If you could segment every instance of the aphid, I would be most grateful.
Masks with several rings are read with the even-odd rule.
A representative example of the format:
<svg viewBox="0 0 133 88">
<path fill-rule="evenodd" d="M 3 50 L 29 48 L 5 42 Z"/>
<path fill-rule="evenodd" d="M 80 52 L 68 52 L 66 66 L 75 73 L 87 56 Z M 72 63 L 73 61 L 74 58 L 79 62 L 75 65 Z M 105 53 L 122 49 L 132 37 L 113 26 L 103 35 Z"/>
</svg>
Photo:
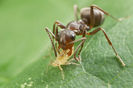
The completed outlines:
<svg viewBox="0 0 133 88">
<path fill-rule="evenodd" d="M 57 56 L 55 61 L 50 64 L 55 67 L 59 67 L 59 70 L 60 68 L 62 75 L 63 80 L 64 78 L 64 73 L 62 68 L 61 65 L 66 65 L 73 64 L 77 64 L 75 63 L 74 63 L 69 60 L 72 55 L 74 51 L 74 46 L 72 49 L 72 54 L 70 56 L 67 54 L 69 51 L 69 49 L 65 50 L 63 50 L 59 53 L 57 53 Z"/>
<path fill-rule="evenodd" d="M 104 14 L 105 15 L 109 16 L 115 20 L 118 21 L 122 20 L 123 19 L 118 19 L 114 17 L 108 13 L 97 6 L 93 5 L 89 7 L 83 8 L 80 11 L 80 18 L 82 19 L 78 19 L 78 9 L 77 5 L 74 5 L 74 11 L 75 19 L 77 20 L 69 22 L 66 26 L 61 23 L 62 22 L 57 21 L 54 23 L 53 28 L 53 32 L 52 32 L 47 28 L 44 29 L 47 31 L 47 32 L 51 41 L 54 51 L 56 57 L 57 57 L 55 61 L 54 61 L 52 65 L 55 66 L 59 66 L 59 67 L 61 70 L 60 66 L 65 64 L 68 60 L 69 58 L 72 54 L 73 51 L 74 53 L 74 59 L 78 61 L 79 59 L 80 61 L 80 53 L 83 47 L 84 43 L 86 39 L 85 35 L 93 35 L 97 33 L 98 31 L 102 31 L 103 32 L 106 39 L 108 43 L 112 48 L 116 56 L 121 63 L 123 67 L 125 64 L 121 58 L 116 51 L 112 44 L 112 43 L 106 33 L 103 28 L 99 27 L 103 24 L 105 16 L 104 18 Z M 74 47 L 74 43 L 80 41 L 82 42 L 77 46 L 77 47 L 74 51 L 72 48 Z M 75 40 L 76 36 L 77 35 L 82 35 L 82 38 Z M 91 32 L 87 32 L 93 28 L 97 28 Z M 62 28 L 61 29 L 61 31 L 58 31 L 58 27 Z M 78 57 L 76 57 L 76 55 L 78 52 Z M 56 43 L 54 43 L 54 40 L 56 40 Z M 60 50 L 60 49 L 62 49 L 61 53 Z M 63 54 L 63 57 L 60 56 Z M 51 33 L 52 37 L 50 35 Z M 57 54 L 58 51 L 58 56 Z M 57 45 L 58 43 L 58 47 Z M 63 53 L 64 52 L 66 53 Z"/>
<path fill-rule="evenodd" d="M 72 55 L 74 51 L 74 46 L 72 49 L 72 54 L 69 56 L 67 53 L 69 52 L 69 48 L 68 50 L 63 50 L 59 53 L 57 53 L 57 56 L 55 61 L 53 63 L 52 61 L 52 66 L 56 66 L 54 67 L 59 66 L 60 69 L 61 67 L 61 65 L 65 65 L 69 64 L 68 61 Z"/>
</svg>

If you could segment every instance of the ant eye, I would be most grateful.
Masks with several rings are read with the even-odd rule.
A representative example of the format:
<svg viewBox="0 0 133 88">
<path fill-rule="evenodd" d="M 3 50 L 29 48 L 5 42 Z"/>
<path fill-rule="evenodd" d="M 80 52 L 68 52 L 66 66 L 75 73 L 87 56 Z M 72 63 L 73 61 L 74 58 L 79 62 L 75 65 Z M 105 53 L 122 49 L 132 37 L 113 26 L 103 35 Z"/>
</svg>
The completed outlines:
<svg viewBox="0 0 133 88">
<path fill-rule="evenodd" d="M 90 27 L 88 25 L 86 29 L 88 32 L 90 29 Z"/>
<path fill-rule="evenodd" d="M 71 37 L 72 40 L 75 40 L 75 34 L 72 34 Z"/>
</svg>

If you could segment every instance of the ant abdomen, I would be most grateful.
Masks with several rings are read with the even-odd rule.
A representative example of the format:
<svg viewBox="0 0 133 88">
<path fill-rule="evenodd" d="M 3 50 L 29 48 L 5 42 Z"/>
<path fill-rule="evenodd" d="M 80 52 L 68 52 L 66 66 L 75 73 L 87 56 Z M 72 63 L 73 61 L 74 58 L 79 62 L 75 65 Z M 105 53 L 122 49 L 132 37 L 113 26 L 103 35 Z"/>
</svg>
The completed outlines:
<svg viewBox="0 0 133 88">
<path fill-rule="evenodd" d="M 99 10 L 95 8 L 93 8 L 93 17 L 91 13 L 90 15 L 91 11 L 91 8 L 89 7 L 87 8 L 85 8 L 81 9 L 80 14 L 81 19 L 89 26 L 94 26 L 93 27 L 99 26 L 103 23 L 104 19 L 104 13 Z M 94 23 L 91 23 L 92 22 Z M 92 24 L 93 24 L 94 25 L 92 25 Z"/>
</svg>

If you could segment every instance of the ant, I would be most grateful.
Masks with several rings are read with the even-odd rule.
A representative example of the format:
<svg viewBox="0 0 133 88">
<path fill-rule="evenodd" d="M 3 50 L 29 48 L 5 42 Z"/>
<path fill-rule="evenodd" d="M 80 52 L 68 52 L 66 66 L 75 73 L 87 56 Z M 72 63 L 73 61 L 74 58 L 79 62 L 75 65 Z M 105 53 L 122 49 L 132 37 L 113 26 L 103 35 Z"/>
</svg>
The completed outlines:
<svg viewBox="0 0 133 88">
<path fill-rule="evenodd" d="M 54 66 L 59 66 L 59 67 L 62 71 L 62 67 L 61 69 L 60 65 L 66 65 L 66 63 L 68 59 L 68 57 L 72 56 L 72 53 L 73 55 L 75 60 L 79 61 L 80 59 L 80 53 L 83 47 L 84 43 L 87 38 L 84 36 L 89 35 L 93 35 L 97 33 L 98 31 L 102 31 L 103 32 L 106 39 L 108 43 L 112 48 L 116 56 L 121 63 L 123 67 L 125 64 L 113 46 L 112 43 L 106 33 L 103 28 L 99 27 L 100 26 L 103 24 L 104 20 L 104 15 L 110 16 L 113 19 L 117 21 L 121 21 L 123 19 L 118 19 L 114 17 L 107 12 L 102 9 L 99 7 L 95 5 L 91 5 L 90 7 L 82 8 L 80 11 L 80 18 L 82 19 L 78 19 L 78 12 L 79 10 L 77 5 L 74 5 L 74 9 L 75 21 L 73 21 L 69 22 L 66 26 L 61 23 L 62 22 L 56 21 L 53 25 L 53 32 L 52 32 L 46 27 L 45 29 L 48 34 L 52 44 L 54 51 L 56 57 L 58 57 L 58 53 L 60 57 L 61 56 L 60 52 L 60 48 L 63 51 L 68 52 L 64 54 L 67 55 L 67 59 L 63 62 L 58 58 L 58 63 L 54 64 Z M 81 41 L 80 43 L 74 51 L 73 47 L 74 49 L 74 43 L 78 42 Z M 77 35 L 82 35 L 82 38 L 75 40 L 76 36 L 79 36 Z M 87 32 L 93 28 L 97 28 L 91 32 Z M 63 30 L 59 31 L 58 31 L 58 27 L 59 27 Z M 78 52 L 78 57 L 76 57 L 76 55 Z M 56 40 L 56 43 L 54 43 L 54 40 Z M 58 42 L 58 46 L 57 48 L 57 44 Z M 66 57 L 61 58 L 63 59 Z M 50 35 L 51 33 L 52 37 Z M 57 60 L 56 58 L 56 60 L 55 63 Z"/>
</svg>

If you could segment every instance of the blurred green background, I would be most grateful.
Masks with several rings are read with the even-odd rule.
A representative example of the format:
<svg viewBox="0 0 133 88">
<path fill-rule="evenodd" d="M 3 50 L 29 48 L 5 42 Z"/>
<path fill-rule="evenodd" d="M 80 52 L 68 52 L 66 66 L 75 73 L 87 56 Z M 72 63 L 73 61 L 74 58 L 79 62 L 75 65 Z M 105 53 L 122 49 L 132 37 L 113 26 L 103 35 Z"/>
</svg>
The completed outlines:
<svg viewBox="0 0 133 88">
<path fill-rule="evenodd" d="M 99 88 L 106 88 L 112 85 L 116 88 L 120 88 L 120 85 L 114 84 L 110 81 L 114 76 L 114 80 L 117 74 L 113 71 L 123 71 L 123 68 L 119 67 L 118 63 L 114 60 L 113 53 L 110 49 L 102 33 L 98 33 L 96 37 L 91 38 L 94 42 L 87 47 L 83 52 L 83 58 L 88 59 L 89 56 L 84 56 L 89 54 L 91 59 L 94 55 L 99 59 L 94 61 L 82 61 L 85 62 L 84 66 L 86 69 L 88 74 L 92 74 L 88 76 L 82 73 L 80 78 L 76 78 L 80 81 L 87 82 L 82 85 L 75 84 L 76 79 L 70 79 L 71 77 L 74 78 L 73 75 L 77 75 L 78 73 L 82 72 L 82 68 L 74 66 L 68 66 L 68 68 L 64 67 L 66 70 L 66 80 L 62 82 L 58 68 L 51 68 L 51 70 L 46 73 L 45 72 L 51 58 L 55 58 L 48 55 L 53 55 L 53 51 L 50 51 L 51 45 L 48 37 L 44 29 L 47 25 L 51 30 L 53 23 L 57 20 L 61 21 L 65 26 L 69 21 L 74 20 L 73 7 L 74 4 L 77 4 L 80 8 L 88 6 L 92 4 L 95 4 L 101 7 L 110 13 L 114 16 L 119 18 L 120 17 L 131 15 L 131 17 L 127 20 L 123 21 L 123 23 L 118 23 L 110 18 L 108 16 L 103 26 L 111 38 L 115 46 L 122 56 L 126 64 L 131 65 L 133 58 L 132 54 L 133 48 L 132 44 L 133 44 L 131 39 L 133 38 L 132 33 L 133 33 L 132 28 L 132 17 L 133 7 L 132 5 L 133 1 L 131 0 L 126 1 L 124 0 L 84 0 L 0 0 L 0 87 L 3 88 L 5 87 L 10 88 L 22 88 L 21 84 L 29 82 L 28 79 L 33 79 L 33 84 L 31 88 L 58 88 L 62 86 L 61 88 L 89 88 L 87 86 L 91 85 L 90 88 L 95 88 L 99 85 Z M 97 72 L 96 71 L 99 66 L 103 66 L 103 64 L 99 64 L 94 66 L 94 64 L 103 62 L 105 67 Z M 101 61 L 98 60 L 100 59 L 102 60 L 106 55 L 105 54 L 109 54 L 109 58 L 111 62 L 105 60 Z M 106 69 L 113 69 L 112 73 L 109 76 L 110 70 L 106 75 Z M 130 87 L 122 87 L 125 88 L 131 88 L 132 84 L 131 83 L 123 85 L 124 86 L 128 85 Z M 111 63 L 117 64 L 110 67 Z M 125 44 L 123 44 L 123 40 L 124 41 L 128 42 Z M 103 45 L 98 42 L 105 42 Z M 129 46 L 129 52 L 127 48 L 124 47 Z M 109 80 L 112 84 L 107 84 Z M 90 40 L 87 40 L 87 43 L 90 43 Z M 105 71 L 105 73 L 98 73 Z M 26 86 L 24 87 L 29 88 L 31 87 Z M 99 56 L 103 54 L 105 56 Z M 133 82 L 131 79 L 129 82 Z M 72 80 L 72 82 L 69 86 L 69 84 Z M 66 87 L 63 87 L 65 83 Z M 74 84 L 74 87 L 70 86 Z M 91 52 L 94 50 L 96 52 Z M 126 58 L 131 58 L 129 59 L 124 59 Z M 94 63 L 95 61 L 99 62 Z M 102 76 L 105 75 L 105 78 Z M 89 79 L 85 79 L 88 77 Z M 125 36 L 126 38 L 122 37 Z M 107 64 L 104 63 L 108 62 Z M 94 77 L 91 76 L 94 75 Z"/>
</svg>

